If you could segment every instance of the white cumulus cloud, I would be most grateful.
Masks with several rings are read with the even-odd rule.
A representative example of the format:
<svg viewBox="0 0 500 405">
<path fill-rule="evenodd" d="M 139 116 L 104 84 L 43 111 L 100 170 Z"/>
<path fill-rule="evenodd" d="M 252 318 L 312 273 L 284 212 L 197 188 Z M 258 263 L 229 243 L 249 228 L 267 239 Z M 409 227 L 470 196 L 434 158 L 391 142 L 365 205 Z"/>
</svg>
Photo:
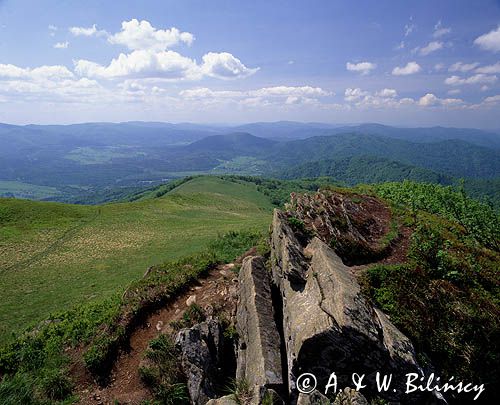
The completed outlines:
<svg viewBox="0 0 500 405">
<path fill-rule="evenodd" d="M 481 49 L 489 51 L 498 52 L 500 51 L 500 24 L 497 28 L 487 33 L 480 36 L 474 40 L 474 44 L 480 47 Z"/>
<path fill-rule="evenodd" d="M 145 50 L 136 50 L 129 54 L 121 54 L 112 60 L 108 66 L 104 66 L 88 60 L 79 60 L 75 62 L 75 72 L 81 76 L 96 78 L 110 79 L 124 77 L 144 77 L 177 79 L 194 78 L 198 75 L 196 62 L 173 51 L 166 51 L 156 52 Z"/>
<path fill-rule="evenodd" d="M 86 102 L 91 98 L 95 101 L 97 95 L 102 95 L 104 90 L 96 81 L 85 78 L 76 78 L 72 72 L 64 66 L 57 65 L 47 66 L 42 66 L 34 68 L 25 68 L 9 64 L 0 64 L 0 96 L 6 99 L 14 101 L 32 101 L 36 100 L 45 102 Z"/>
<path fill-rule="evenodd" d="M 322 105 L 319 98 L 328 96 L 334 94 L 319 87 L 305 86 L 275 86 L 245 91 L 231 90 L 213 90 L 205 87 L 183 90 L 179 94 L 182 98 L 190 100 L 204 103 L 204 105 L 211 105 L 219 103 L 235 103 L 239 105 L 249 107 L 276 106 L 280 105 L 284 106 L 303 105 Z"/>
<path fill-rule="evenodd" d="M 74 77 L 72 72 L 64 66 L 60 65 L 42 66 L 35 68 L 23 68 L 10 64 L 0 64 L 0 78 L 11 79 L 18 79 L 39 80 L 43 79 L 60 80 Z"/>
<path fill-rule="evenodd" d="M 477 68 L 476 71 L 477 73 L 490 74 L 495 74 L 500 73 L 500 62 L 494 63 L 496 64 L 481 67 Z"/>
<path fill-rule="evenodd" d="M 194 35 L 188 32 L 182 32 L 178 29 L 174 27 L 167 29 L 155 29 L 146 19 L 139 22 L 136 18 L 129 21 L 123 21 L 121 31 L 108 37 L 108 41 L 112 44 L 117 44 L 125 46 L 131 50 L 143 50 L 148 49 L 160 51 L 169 48 L 182 42 L 190 46 L 194 40 Z"/>
<path fill-rule="evenodd" d="M 202 57 L 203 62 L 201 66 L 201 72 L 205 75 L 217 78 L 224 79 L 244 78 L 254 74 L 260 69 L 258 68 L 248 68 L 237 58 L 230 53 L 226 52 L 219 53 L 209 52 Z"/>
<path fill-rule="evenodd" d="M 455 98 L 450 98 L 442 99 L 438 97 L 431 93 L 427 93 L 427 94 L 423 96 L 419 99 L 418 104 L 423 107 L 440 106 L 438 105 L 445 106 L 456 106 L 464 104 L 464 100 Z"/>
<path fill-rule="evenodd" d="M 161 78 L 173 80 L 198 80 L 206 76 L 224 79 L 231 79 L 247 77 L 257 72 L 259 68 L 248 68 L 238 59 L 229 53 L 209 53 L 203 56 L 203 63 L 199 65 L 192 59 L 170 50 L 157 52 L 152 50 L 136 50 L 129 54 L 121 54 L 112 60 L 107 67 L 88 60 L 79 60 L 75 62 L 75 72 L 82 76 L 107 79 L 122 78 Z"/>
<path fill-rule="evenodd" d="M 376 96 L 382 97 L 385 98 L 393 98 L 398 96 L 397 91 L 394 89 L 385 88 L 381 90 L 377 92 L 376 91 Z"/>
<path fill-rule="evenodd" d="M 414 99 L 406 97 L 402 98 L 398 98 L 398 94 L 395 89 L 385 88 L 370 94 L 370 91 L 365 91 L 359 88 L 346 88 L 344 95 L 345 102 L 352 103 L 347 105 L 364 109 L 371 108 L 379 109 L 396 108 L 412 105 L 416 102 Z"/>
<path fill-rule="evenodd" d="M 498 77 L 479 73 L 474 75 L 467 78 L 464 78 L 454 75 L 445 79 L 445 84 L 453 86 L 458 86 L 468 84 L 491 84 L 497 82 L 497 78 Z"/>
<path fill-rule="evenodd" d="M 98 30 L 96 24 L 92 24 L 94 25 L 91 27 L 78 27 L 74 26 L 69 28 L 69 31 L 72 35 L 77 36 L 88 36 L 86 37 L 94 36 L 98 36 L 107 35 L 107 32 L 103 30 Z"/>
<path fill-rule="evenodd" d="M 419 54 L 423 56 L 426 56 L 433 52 L 434 52 L 443 48 L 444 46 L 443 42 L 439 41 L 432 41 L 424 47 L 420 48 L 419 50 Z"/>
<path fill-rule="evenodd" d="M 372 70 L 374 70 L 377 66 L 376 64 L 369 62 L 364 61 L 366 62 L 353 63 L 349 62 L 346 63 L 346 68 L 348 71 L 352 71 L 362 73 L 360 74 L 365 75 L 367 74 Z"/>
<path fill-rule="evenodd" d="M 48 24 L 49 35 L 52 37 L 54 37 L 57 30 L 58 30 L 57 26 L 50 24 L 49 26 Z"/>
<path fill-rule="evenodd" d="M 419 64 L 413 61 L 411 62 L 407 63 L 407 65 L 403 67 L 395 67 L 392 72 L 393 75 L 409 75 L 417 73 L 422 70 Z"/>
<path fill-rule="evenodd" d="M 182 90 L 179 94 L 181 97 L 191 99 L 196 99 L 219 98 L 223 99 L 232 98 L 238 98 L 246 95 L 246 92 L 236 91 L 229 91 L 213 90 L 205 87 L 203 88 L 199 88 Z"/>
<path fill-rule="evenodd" d="M 323 89 L 318 87 L 304 86 L 277 86 L 273 87 L 267 87 L 252 91 L 249 94 L 253 96 L 298 96 L 319 97 L 331 95 L 331 93 Z"/>
<path fill-rule="evenodd" d="M 484 103 L 489 104 L 493 104 L 500 103 L 500 95 L 496 95 L 494 96 L 486 97 L 483 101 Z"/>
<path fill-rule="evenodd" d="M 349 102 L 358 100 L 363 97 L 368 95 L 369 93 L 360 89 L 361 88 L 347 88 L 344 93 L 344 99 Z"/>
<path fill-rule="evenodd" d="M 244 65 L 237 57 L 227 52 L 209 52 L 204 55 L 201 64 L 191 58 L 182 55 L 169 49 L 170 47 L 182 43 L 189 45 L 194 41 L 194 35 L 188 32 L 182 32 L 174 27 L 167 29 L 157 29 L 145 20 L 133 19 L 129 21 L 123 21 L 121 31 L 111 35 L 106 33 L 109 43 L 122 45 L 130 49 L 131 53 L 121 53 L 106 66 L 92 61 L 83 59 L 75 61 L 75 72 L 81 76 L 106 79 L 124 78 L 128 79 L 139 78 L 154 78 L 170 80 L 197 80 L 207 77 L 222 79 L 232 79 L 248 77 L 259 71 L 258 67 L 251 68 Z M 90 28 L 72 27 L 72 32 L 76 35 L 97 35 L 98 31 L 95 25 Z"/>
</svg>

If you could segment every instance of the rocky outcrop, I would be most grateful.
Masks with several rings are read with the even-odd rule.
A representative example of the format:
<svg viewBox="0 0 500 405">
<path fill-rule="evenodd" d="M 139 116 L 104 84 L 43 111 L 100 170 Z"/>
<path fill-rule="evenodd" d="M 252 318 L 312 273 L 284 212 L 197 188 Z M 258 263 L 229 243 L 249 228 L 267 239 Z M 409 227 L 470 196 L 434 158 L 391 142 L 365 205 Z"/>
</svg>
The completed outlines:
<svg viewBox="0 0 500 405">
<path fill-rule="evenodd" d="M 411 342 L 394 326 L 383 312 L 373 307 L 363 295 L 354 275 L 328 243 L 328 235 L 337 235 L 339 231 L 334 224 L 336 219 L 318 221 L 315 213 L 307 212 L 303 206 L 303 215 L 316 221 L 315 233 L 323 224 L 328 231 L 322 238 L 312 235 L 297 218 L 276 210 L 273 219 L 270 238 L 271 254 L 268 263 L 261 257 L 250 256 L 243 261 L 238 280 L 239 286 L 236 325 L 238 333 L 236 379 L 246 389 L 242 393 L 210 400 L 209 405 L 280 403 L 296 405 L 329 404 L 334 400 L 322 394 L 331 374 L 335 371 L 338 393 L 333 403 L 339 405 L 367 405 L 369 399 L 380 397 L 395 403 L 439 403 L 421 393 L 413 397 L 405 394 L 405 374 L 420 371 Z M 211 323 L 203 323 L 180 334 L 177 342 L 183 347 L 182 364 L 188 378 L 188 385 L 193 404 L 203 404 L 215 395 L 215 382 L 220 369 L 222 339 L 220 325 Z M 316 389 L 310 395 L 298 391 L 297 378 L 304 373 L 312 373 L 318 379 Z M 391 389 L 379 392 L 375 382 L 377 373 L 393 375 Z M 365 386 L 361 394 L 350 388 L 353 373 L 364 374 Z M 369 236 L 376 241 L 376 228 Z M 353 235 L 362 231 L 351 223 L 354 228 Z M 368 226 L 370 221 L 366 219 L 363 224 Z M 340 209 L 346 205 L 341 200 Z"/>
<path fill-rule="evenodd" d="M 224 345 L 223 329 L 219 321 L 213 319 L 196 325 L 191 328 L 179 331 L 176 340 L 176 346 L 179 350 L 181 354 L 180 358 L 182 369 L 187 379 L 187 386 L 192 404 L 203 405 L 207 403 L 209 399 L 217 397 L 217 383 L 221 380 Z"/>
<path fill-rule="evenodd" d="M 353 194 L 335 192 L 323 190 L 313 194 L 306 194 L 294 195 L 292 199 L 291 212 L 295 217 L 301 221 L 321 239 L 326 243 L 333 247 L 337 254 L 341 256 L 345 263 L 354 264 L 360 264 L 370 262 L 387 254 L 390 249 L 387 238 L 391 214 L 387 206 L 380 200 L 372 196 L 357 196 Z"/>
<path fill-rule="evenodd" d="M 239 297 L 237 313 L 237 328 L 239 339 L 239 347 L 237 361 L 237 379 L 245 379 L 250 386 L 263 386 L 281 389 L 283 382 L 280 348 L 280 338 L 276 324 L 272 300 L 269 272 L 265 267 L 263 259 L 259 257 L 250 257 L 245 259 L 239 274 Z"/>
<path fill-rule="evenodd" d="M 283 391 L 283 380 L 280 347 L 281 339 L 277 328 L 271 293 L 271 288 L 269 272 L 265 267 L 263 257 L 248 257 L 244 261 L 239 274 L 239 297 L 237 313 L 237 328 L 239 339 L 238 346 L 237 366 L 236 379 L 245 380 L 254 394 L 254 402 L 259 403 L 256 399 L 261 397 L 262 387 L 274 389 L 279 392 Z"/>
<path fill-rule="evenodd" d="M 319 386 L 324 386 L 331 372 L 335 371 L 339 379 L 339 387 L 346 387 L 353 372 L 367 374 L 367 379 L 373 378 L 376 371 L 392 372 L 397 375 L 419 370 L 412 345 L 406 337 L 394 327 L 382 313 L 374 309 L 361 293 L 359 285 L 349 269 L 329 246 L 316 237 L 304 248 L 298 244 L 284 214 L 276 210 L 273 220 L 271 242 L 273 280 L 279 288 L 283 301 L 283 328 L 285 337 L 290 394 L 295 394 L 295 378 L 305 372 L 314 373 L 318 378 Z M 398 393 L 388 392 L 384 395 L 390 400 L 402 400 L 404 389 L 399 387 Z M 299 288 L 295 280 L 287 276 L 292 272 L 301 275 L 303 281 Z M 400 378 L 401 384 L 405 378 Z"/>
</svg>

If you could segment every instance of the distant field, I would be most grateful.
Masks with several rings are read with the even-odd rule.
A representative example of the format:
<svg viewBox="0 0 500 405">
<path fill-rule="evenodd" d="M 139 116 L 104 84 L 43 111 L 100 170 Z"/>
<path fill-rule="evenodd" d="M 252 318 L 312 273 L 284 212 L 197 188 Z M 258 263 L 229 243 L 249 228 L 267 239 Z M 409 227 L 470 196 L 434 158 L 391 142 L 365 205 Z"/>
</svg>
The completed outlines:
<svg viewBox="0 0 500 405">
<path fill-rule="evenodd" d="M 271 165 L 267 162 L 250 156 L 240 156 L 224 162 L 212 169 L 213 172 L 230 173 L 236 174 L 255 175 L 260 175 L 271 169 Z"/>
<path fill-rule="evenodd" d="M 57 196 L 61 194 L 57 189 L 53 187 L 43 186 L 26 183 L 15 181 L 6 181 L 0 180 L 0 197 L 11 197 L 31 199 L 40 199 Z"/>
<path fill-rule="evenodd" d="M 97 164 L 110 162 L 113 158 L 121 158 L 134 157 L 143 155 L 142 153 L 132 150 L 128 150 L 127 148 L 115 147 L 92 148 L 88 147 L 78 147 L 70 152 L 65 156 L 66 158 L 80 163 L 85 165 L 88 164 Z"/>
<path fill-rule="evenodd" d="M 109 296 L 124 289 L 131 281 L 142 276 L 148 266 L 201 250 L 218 235 L 231 230 L 252 229 L 265 230 L 269 224 L 272 207 L 267 197 L 257 191 L 254 184 L 239 184 L 215 178 L 201 177 L 187 182 L 161 198 L 152 198 L 130 203 L 120 203 L 97 206 L 86 206 L 7 199 L 0 199 L 0 299 L 0 343 L 6 342 L 12 332 L 17 332 L 47 316 L 51 312 L 67 308 L 79 302 Z"/>
</svg>

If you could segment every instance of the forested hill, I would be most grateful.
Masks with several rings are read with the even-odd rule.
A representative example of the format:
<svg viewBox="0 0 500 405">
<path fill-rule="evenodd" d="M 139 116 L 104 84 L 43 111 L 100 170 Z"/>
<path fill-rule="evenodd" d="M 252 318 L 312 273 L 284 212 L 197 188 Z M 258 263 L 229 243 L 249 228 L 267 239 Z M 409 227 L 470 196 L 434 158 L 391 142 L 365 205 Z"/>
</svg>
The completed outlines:
<svg viewBox="0 0 500 405">
<path fill-rule="evenodd" d="M 500 173 L 500 152 L 495 150 L 470 144 L 459 140 L 449 140 L 430 143 L 417 143 L 378 136 L 357 134 L 353 133 L 334 136 L 327 136 L 317 137 L 277 144 L 267 159 L 278 163 L 284 168 L 294 164 L 333 158 L 344 158 L 354 156 L 369 155 L 387 158 L 441 172 L 450 176 L 480 178 L 497 177 Z"/>
<path fill-rule="evenodd" d="M 362 155 L 336 159 L 328 159 L 304 163 L 284 170 L 278 173 L 278 177 L 282 177 L 286 179 L 312 178 L 319 177 L 329 177 L 345 183 L 349 185 L 354 185 L 360 183 L 376 183 L 388 181 L 401 181 L 405 179 L 421 182 L 426 182 L 440 184 L 453 184 L 452 178 L 434 171 L 420 167 L 403 163 L 386 158 L 368 155 Z"/>
</svg>

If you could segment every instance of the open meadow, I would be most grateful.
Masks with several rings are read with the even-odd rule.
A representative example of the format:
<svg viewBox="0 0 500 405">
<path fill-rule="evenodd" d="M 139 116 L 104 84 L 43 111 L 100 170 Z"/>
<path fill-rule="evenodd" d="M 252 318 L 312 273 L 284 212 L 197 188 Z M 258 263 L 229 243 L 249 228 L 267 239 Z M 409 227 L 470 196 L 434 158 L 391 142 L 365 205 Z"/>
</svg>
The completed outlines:
<svg viewBox="0 0 500 405">
<path fill-rule="evenodd" d="M 0 299 L 2 303 L 0 310 L 0 343 L 5 343 L 12 335 L 38 322 L 54 311 L 67 309 L 79 303 L 120 294 L 132 281 L 141 277 L 149 266 L 201 251 L 219 235 L 231 231 L 254 229 L 260 231 L 265 231 L 270 222 L 272 206 L 268 198 L 257 190 L 254 184 L 241 184 L 210 177 L 199 177 L 185 183 L 161 197 L 149 196 L 135 202 L 88 206 L 6 199 L 0 199 Z"/>
</svg>

